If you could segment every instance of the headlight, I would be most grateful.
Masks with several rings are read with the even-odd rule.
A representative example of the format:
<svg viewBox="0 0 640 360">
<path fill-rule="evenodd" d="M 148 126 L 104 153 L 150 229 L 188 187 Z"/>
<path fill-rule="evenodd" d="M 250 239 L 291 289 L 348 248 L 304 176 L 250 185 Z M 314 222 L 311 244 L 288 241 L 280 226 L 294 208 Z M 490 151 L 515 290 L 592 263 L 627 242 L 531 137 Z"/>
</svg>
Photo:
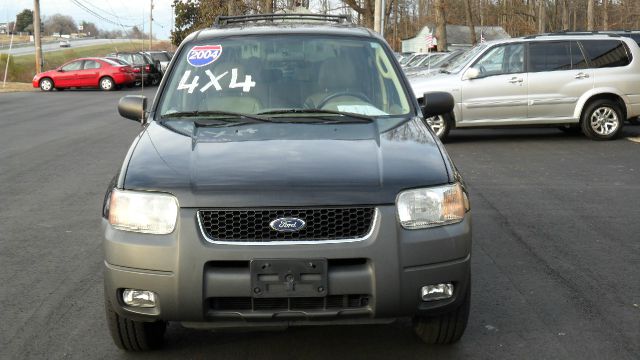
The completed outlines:
<svg viewBox="0 0 640 360">
<path fill-rule="evenodd" d="M 111 194 L 109 209 L 109 223 L 118 229 L 130 231 L 154 234 L 168 234 L 173 232 L 176 224 L 178 209 L 178 204 L 176 198 L 168 194 L 139 192 L 114 189 Z"/>
<path fill-rule="evenodd" d="M 456 223 L 462 221 L 466 212 L 469 208 L 468 200 L 459 183 L 448 185 L 430 188 L 417 189 L 405 191 L 399 194 L 397 201 L 398 216 L 402 226 L 407 229 L 420 229 Z"/>
</svg>

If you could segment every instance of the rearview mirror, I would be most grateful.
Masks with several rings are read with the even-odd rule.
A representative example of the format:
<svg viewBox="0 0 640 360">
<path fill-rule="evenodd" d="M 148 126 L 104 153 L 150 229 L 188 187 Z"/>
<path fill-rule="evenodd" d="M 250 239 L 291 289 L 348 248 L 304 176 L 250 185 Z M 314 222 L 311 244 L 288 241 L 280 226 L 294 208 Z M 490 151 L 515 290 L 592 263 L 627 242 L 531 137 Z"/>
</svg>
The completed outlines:
<svg viewBox="0 0 640 360">
<path fill-rule="evenodd" d="M 479 69 L 472 67 L 471 67 L 464 73 L 463 80 L 469 80 L 477 78 L 480 76 L 480 72 Z"/>
<path fill-rule="evenodd" d="M 141 95 L 128 95 L 123 97 L 119 100 L 118 107 L 118 111 L 121 116 L 125 118 L 140 122 L 142 124 L 146 123 L 144 119 L 146 109 L 147 101 L 146 97 Z"/>
<path fill-rule="evenodd" d="M 452 111 L 454 106 L 454 100 L 452 95 L 446 92 L 428 92 L 424 94 L 422 108 L 423 117 L 427 118 L 448 113 Z"/>
</svg>

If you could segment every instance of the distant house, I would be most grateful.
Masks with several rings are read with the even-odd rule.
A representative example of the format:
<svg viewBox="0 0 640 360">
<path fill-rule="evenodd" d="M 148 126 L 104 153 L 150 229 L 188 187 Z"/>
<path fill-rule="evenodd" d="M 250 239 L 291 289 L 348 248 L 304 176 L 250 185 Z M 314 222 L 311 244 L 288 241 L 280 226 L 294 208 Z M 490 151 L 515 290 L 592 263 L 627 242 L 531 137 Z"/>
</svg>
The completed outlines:
<svg viewBox="0 0 640 360">
<path fill-rule="evenodd" d="M 0 23 L 0 34 L 7 34 L 9 30 L 8 29 L 8 23 Z"/>
<path fill-rule="evenodd" d="M 470 39 L 470 27 L 462 25 L 446 25 L 447 39 L 447 50 L 464 49 L 472 46 Z M 402 52 L 423 52 L 427 51 L 427 36 L 432 33 L 435 38 L 435 26 L 429 23 L 413 38 L 402 40 Z M 477 43 L 480 42 L 481 33 L 486 41 L 500 39 L 510 38 L 507 32 L 500 26 L 476 26 L 475 29 Z M 437 44 L 437 39 L 432 43 Z"/>
</svg>

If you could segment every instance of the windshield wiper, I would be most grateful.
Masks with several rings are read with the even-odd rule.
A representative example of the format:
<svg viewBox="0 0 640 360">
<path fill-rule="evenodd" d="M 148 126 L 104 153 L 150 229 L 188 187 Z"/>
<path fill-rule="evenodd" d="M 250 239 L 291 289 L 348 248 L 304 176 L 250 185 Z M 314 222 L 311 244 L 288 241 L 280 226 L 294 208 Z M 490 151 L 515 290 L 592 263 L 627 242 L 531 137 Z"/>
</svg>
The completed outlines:
<svg viewBox="0 0 640 360">
<path fill-rule="evenodd" d="M 192 117 L 205 117 L 218 116 L 231 117 L 243 119 L 247 119 L 252 120 L 256 122 L 273 122 L 271 119 L 263 117 L 247 114 L 231 112 L 223 111 L 188 111 L 186 112 L 174 112 L 161 115 L 161 119 L 173 118 Z M 221 119 L 215 119 L 218 120 L 223 120 Z"/>
<path fill-rule="evenodd" d="M 374 120 L 374 118 L 366 115 L 348 112 L 330 110 L 320 109 L 303 109 L 296 108 L 292 109 L 285 109 L 271 110 L 258 113 L 258 115 L 274 114 L 305 114 L 309 113 L 314 114 L 337 115 L 348 117 L 348 118 L 361 120 L 363 122 L 370 122 Z M 336 123 L 345 121 L 331 121 Z"/>
</svg>

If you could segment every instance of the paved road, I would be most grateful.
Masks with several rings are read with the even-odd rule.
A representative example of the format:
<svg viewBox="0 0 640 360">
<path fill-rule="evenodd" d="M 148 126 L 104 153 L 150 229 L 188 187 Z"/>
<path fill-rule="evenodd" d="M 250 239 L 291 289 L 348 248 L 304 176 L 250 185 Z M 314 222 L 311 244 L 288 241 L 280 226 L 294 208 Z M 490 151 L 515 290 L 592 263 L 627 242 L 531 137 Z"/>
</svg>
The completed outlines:
<svg viewBox="0 0 640 360">
<path fill-rule="evenodd" d="M 85 40 L 71 40 L 71 48 L 83 47 L 88 46 L 107 44 L 116 43 L 129 42 L 129 39 L 87 39 Z M 13 47 L 11 51 L 12 56 L 26 55 L 35 53 L 35 46 L 29 46 Z M 53 43 L 47 43 L 42 45 L 43 52 L 58 51 L 68 49 L 66 48 L 60 48 L 58 41 Z M 9 52 L 8 47 L 0 49 L 0 53 L 4 54 Z"/>
<path fill-rule="evenodd" d="M 48 93 L 0 94 L 0 277 L 0 359 L 118 358 L 321 359 L 423 359 L 427 358 L 536 359 L 637 359 L 640 349 L 640 144 L 629 141 L 595 142 L 552 129 L 456 131 L 447 147 L 469 184 L 474 212 L 474 238 L 472 310 L 468 330 L 460 343 L 450 347 L 428 347 L 417 342 L 406 324 L 379 326 L 300 328 L 280 332 L 215 334 L 210 332 L 187 330 L 173 323 L 168 330 L 169 340 L 164 352 L 132 356 L 116 349 L 107 333 L 102 304 L 102 255 L 99 219 L 103 192 L 137 132 L 139 126 L 116 115 L 116 100 L 126 92 L 71 91 Z M 640 127 L 626 127 L 626 136 L 640 136 Z"/>
</svg>

